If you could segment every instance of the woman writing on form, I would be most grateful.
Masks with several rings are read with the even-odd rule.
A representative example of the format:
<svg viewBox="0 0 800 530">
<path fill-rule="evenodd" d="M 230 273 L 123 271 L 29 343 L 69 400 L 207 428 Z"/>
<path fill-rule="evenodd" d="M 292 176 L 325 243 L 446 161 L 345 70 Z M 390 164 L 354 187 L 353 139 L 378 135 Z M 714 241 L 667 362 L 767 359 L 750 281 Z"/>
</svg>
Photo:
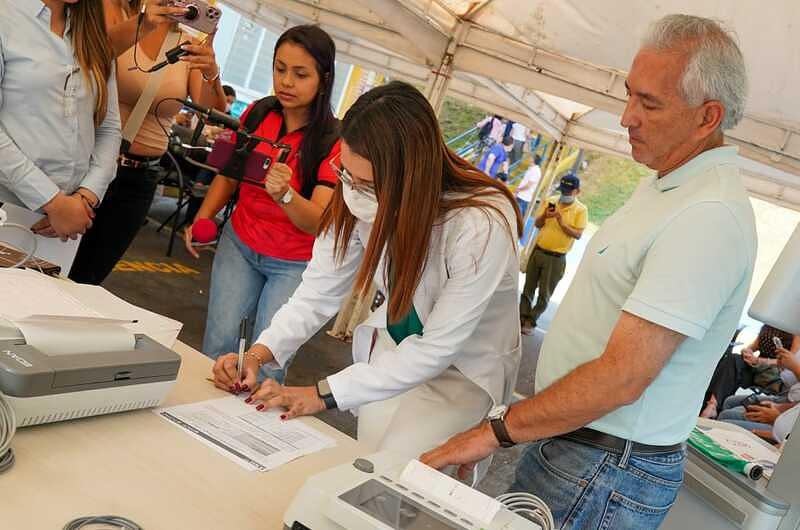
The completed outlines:
<svg viewBox="0 0 800 530">
<path fill-rule="evenodd" d="M 214 367 L 215 385 L 234 392 L 254 390 L 247 401 L 257 408 L 286 407 L 285 418 L 316 413 L 327 408 L 358 409 L 358 439 L 372 447 L 416 455 L 464 427 L 481 421 L 494 404 L 508 402 L 519 364 L 519 326 L 513 316 L 517 294 L 518 260 L 516 238 L 520 223 L 513 198 L 503 185 L 487 177 L 446 148 L 433 110 L 420 91 L 405 83 L 393 82 L 362 95 L 344 117 L 340 158 L 334 162 L 340 181 L 323 219 L 311 261 L 296 292 L 246 354 L 242 380 L 236 379 L 236 354 L 219 357 Z M 353 332 L 353 365 L 310 387 L 287 387 L 269 379 L 255 389 L 257 369 L 265 363 L 281 365 L 335 314 L 352 289 L 364 293 L 374 279 L 380 291 L 368 320 Z"/>
</svg>

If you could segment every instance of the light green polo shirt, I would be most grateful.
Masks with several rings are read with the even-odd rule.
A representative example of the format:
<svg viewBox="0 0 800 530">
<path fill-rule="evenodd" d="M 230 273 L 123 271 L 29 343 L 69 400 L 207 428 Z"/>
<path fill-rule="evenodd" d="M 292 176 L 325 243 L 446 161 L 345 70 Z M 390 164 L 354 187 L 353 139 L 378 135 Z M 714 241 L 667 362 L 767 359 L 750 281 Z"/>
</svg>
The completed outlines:
<svg viewBox="0 0 800 530">
<path fill-rule="evenodd" d="M 751 281 L 756 251 L 755 216 L 739 174 L 736 147 L 720 147 L 703 153 L 661 179 L 650 177 L 641 183 L 629 201 L 602 225 L 590 242 L 573 281 L 544 340 L 536 372 L 536 391 L 541 391 L 578 366 L 601 356 L 622 310 L 687 336 L 663 369 L 639 399 L 587 425 L 591 428 L 640 443 L 668 445 L 685 441 L 696 422 L 706 388 L 742 314 Z"/>
</svg>

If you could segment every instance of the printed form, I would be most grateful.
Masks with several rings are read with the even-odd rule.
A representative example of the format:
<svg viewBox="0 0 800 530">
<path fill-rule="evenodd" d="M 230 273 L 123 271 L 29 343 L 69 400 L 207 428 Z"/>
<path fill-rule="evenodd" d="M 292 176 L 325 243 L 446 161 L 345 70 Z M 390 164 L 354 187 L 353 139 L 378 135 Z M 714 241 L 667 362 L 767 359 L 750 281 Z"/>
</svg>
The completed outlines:
<svg viewBox="0 0 800 530">
<path fill-rule="evenodd" d="M 157 415 L 188 432 L 192 436 L 247 469 L 257 471 L 269 471 L 295 459 L 336 445 L 335 440 L 296 419 L 285 421 L 280 420 L 281 410 L 258 411 L 244 403 L 242 398 L 232 396 L 224 398 L 153 410 Z"/>
</svg>

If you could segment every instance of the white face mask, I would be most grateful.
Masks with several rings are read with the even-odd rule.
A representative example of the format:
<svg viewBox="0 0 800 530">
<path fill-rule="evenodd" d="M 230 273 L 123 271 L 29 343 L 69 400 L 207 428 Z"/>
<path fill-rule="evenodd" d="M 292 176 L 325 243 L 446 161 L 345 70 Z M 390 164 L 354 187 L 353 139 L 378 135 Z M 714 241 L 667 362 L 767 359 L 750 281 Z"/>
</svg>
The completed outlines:
<svg viewBox="0 0 800 530">
<path fill-rule="evenodd" d="M 575 199 L 575 196 L 569 195 L 561 195 L 560 200 L 561 203 L 567 205 L 574 203 Z"/>
<path fill-rule="evenodd" d="M 344 184 L 342 188 L 344 200 L 348 208 L 353 215 L 360 220 L 369 223 L 373 223 L 377 214 L 378 204 L 376 199 L 368 196 L 353 189 L 350 185 Z"/>
</svg>

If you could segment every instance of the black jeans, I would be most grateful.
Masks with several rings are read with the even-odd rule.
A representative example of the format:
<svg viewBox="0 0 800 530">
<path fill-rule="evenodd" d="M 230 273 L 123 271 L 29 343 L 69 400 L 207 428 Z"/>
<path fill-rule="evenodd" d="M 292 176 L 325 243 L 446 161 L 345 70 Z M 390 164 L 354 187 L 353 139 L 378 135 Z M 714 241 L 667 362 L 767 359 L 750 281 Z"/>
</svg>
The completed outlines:
<svg viewBox="0 0 800 530">
<path fill-rule="evenodd" d="M 111 183 L 96 213 L 92 228 L 82 238 L 69 278 L 76 282 L 97 285 L 101 284 L 110 273 L 129 247 L 143 224 L 152 203 L 158 182 L 156 173 L 146 168 L 133 168 L 118 166 L 116 177 Z"/>
</svg>

